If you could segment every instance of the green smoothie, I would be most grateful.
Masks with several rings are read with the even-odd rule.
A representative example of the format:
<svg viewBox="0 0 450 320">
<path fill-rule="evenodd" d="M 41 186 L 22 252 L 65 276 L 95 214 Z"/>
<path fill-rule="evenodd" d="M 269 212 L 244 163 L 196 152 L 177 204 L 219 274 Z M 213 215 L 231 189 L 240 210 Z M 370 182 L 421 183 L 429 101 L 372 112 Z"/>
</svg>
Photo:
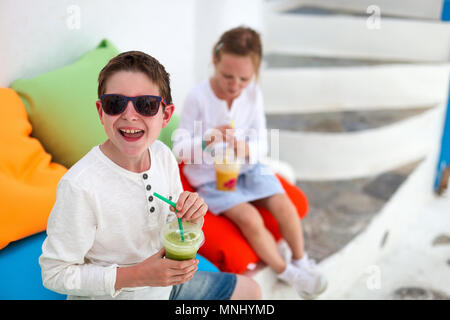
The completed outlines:
<svg viewBox="0 0 450 320">
<path fill-rule="evenodd" d="M 181 238 L 177 223 L 172 223 L 165 226 L 162 232 L 162 239 L 165 250 L 165 254 L 166 258 L 176 260 L 185 260 L 194 259 L 199 248 L 203 243 L 204 237 L 200 227 L 193 223 L 187 222 L 183 222 L 184 236 L 184 242 Z"/>
</svg>

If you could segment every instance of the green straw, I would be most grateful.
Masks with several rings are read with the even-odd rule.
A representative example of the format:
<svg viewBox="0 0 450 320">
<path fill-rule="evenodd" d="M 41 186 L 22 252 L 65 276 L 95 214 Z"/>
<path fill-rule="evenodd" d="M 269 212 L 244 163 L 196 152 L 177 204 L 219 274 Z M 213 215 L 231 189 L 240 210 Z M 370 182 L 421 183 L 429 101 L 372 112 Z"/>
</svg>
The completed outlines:
<svg viewBox="0 0 450 320">
<path fill-rule="evenodd" d="M 175 203 L 168 199 L 162 196 L 155 192 L 152 194 L 158 198 L 170 205 L 175 209 L 175 212 L 177 212 L 176 205 Z M 178 223 L 180 231 L 181 239 L 183 243 L 184 241 L 184 232 L 181 219 L 177 217 L 178 221 Z"/>
</svg>

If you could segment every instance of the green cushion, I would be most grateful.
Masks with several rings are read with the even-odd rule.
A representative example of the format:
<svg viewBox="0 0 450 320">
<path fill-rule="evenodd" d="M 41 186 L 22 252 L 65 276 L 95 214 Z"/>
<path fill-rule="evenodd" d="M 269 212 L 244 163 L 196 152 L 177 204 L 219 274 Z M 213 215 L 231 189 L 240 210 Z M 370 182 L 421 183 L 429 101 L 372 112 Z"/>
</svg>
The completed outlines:
<svg viewBox="0 0 450 320">
<path fill-rule="evenodd" d="M 171 138 L 173 133 L 175 129 L 177 129 L 180 118 L 177 114 L 173 114 L 167 126 L 162 129 L 158 139 L 164 143 L 171 149 L 172 149 L 172 140 Z"/>
<path fill-rule="evenodd" d="M 108 40 L 103 40 L 95 49 L 85 54 L 72 64 L 63 67 L 35 77 L 30 79 L 19 79 L 12 83 L 11 88 L 18 93 L 25 105 L 33 129 L 32 136 L 36 137 L 53 157 L 53 161 L 70 167 L 94 146 L 104 142 L 107 137 L 98 117 L 95 103 L 97 99 L 97 81 L 99 73 L 111 58 L 120 53 Z"/>
</svg>

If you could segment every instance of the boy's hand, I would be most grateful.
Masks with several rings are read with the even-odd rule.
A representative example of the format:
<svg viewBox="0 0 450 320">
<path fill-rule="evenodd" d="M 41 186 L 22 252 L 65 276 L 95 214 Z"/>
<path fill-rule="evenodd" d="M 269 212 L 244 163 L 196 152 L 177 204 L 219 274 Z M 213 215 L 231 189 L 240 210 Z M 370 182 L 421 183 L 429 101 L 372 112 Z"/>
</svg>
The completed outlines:
<svg viewBox="0 0 450 320">
<path fill-rule="evenodd" d="M 198 222 L 206 213 L 208 209 L 207 205 L 201 197 L 196 192 L 192 193 L 193 192 L 183 191 L 179 197 L 177 203 L 177 210 L 176 215 L 184 221 L 191 221 Z M 174 208 L 170 207 L 171 211 L 175 212 Z"/>
<path fill-rule="evenodd" d="M 178 261 L 164 258 L 165 250 L 163 247 L 162 249 L 139 264 L 129 267 L 118 268 L 115 289 L 118 290 L 124 287 L 149 286 L 169 286 L 183 283 L 191 279 L 194 275 L 198 268 L 198 260 L 194 259 L 182 261 Z"/>
</svg>

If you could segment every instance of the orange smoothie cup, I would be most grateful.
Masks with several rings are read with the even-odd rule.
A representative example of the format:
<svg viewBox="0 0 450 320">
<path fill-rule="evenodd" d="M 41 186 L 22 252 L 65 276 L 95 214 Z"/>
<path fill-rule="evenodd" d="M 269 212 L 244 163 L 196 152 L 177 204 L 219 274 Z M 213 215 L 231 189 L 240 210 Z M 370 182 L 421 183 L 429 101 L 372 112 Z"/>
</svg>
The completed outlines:
<svg viewBox="0 0 450 320">
<path fill-rule="evenodd" d="M 231 163 L 227 162 L 225 163 L 215 163 L 216 179 L 216 189 L 223 191 L 235 191 L 238 178 L 240 169 L 240 163 Z"/>
</svg>

